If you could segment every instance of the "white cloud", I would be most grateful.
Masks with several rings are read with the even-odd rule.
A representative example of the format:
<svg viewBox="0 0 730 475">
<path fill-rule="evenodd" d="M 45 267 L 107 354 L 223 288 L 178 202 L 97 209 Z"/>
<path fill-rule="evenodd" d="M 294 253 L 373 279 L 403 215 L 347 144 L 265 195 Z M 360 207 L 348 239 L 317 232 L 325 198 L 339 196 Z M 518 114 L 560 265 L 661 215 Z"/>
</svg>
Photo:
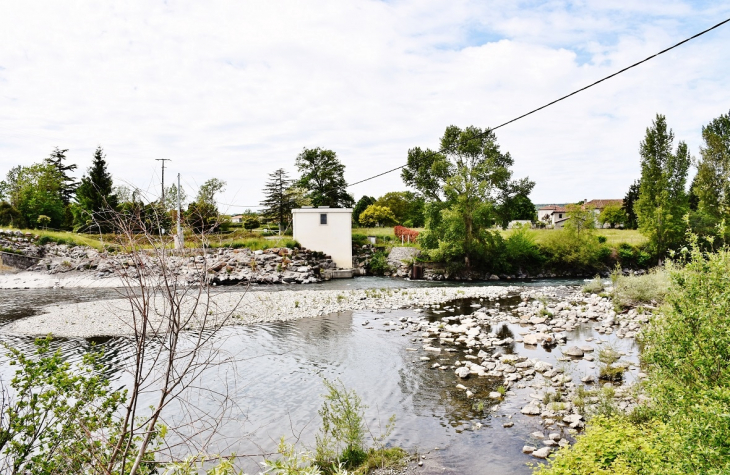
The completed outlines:
<svg viewBox="0 0 730 475">
<path fill-rule="evenodd" d="M 494 126 L 647 56 L 730 15 L 730 7 L 700 6 L 679 2 L 545 3 L 400 1 L 319 1 L 301 2 L 65 2 L 5 2 L 0 12 L 0 173 L 18 163 L 29 164 L 46 156 L 55 145 L 71 149 L 69 156 L 84 170 L 97 144 L 104 146 L 115 178 L 158 192 L 158 157 L 171 158 L 168 178 L 179 172 L 190 186 L 215 176 L 229 181 L 224 203 L 257 204 L 266 174 L 281 166 L 294 173 L 294 159 L 303 147 L 321 146 L 335 150 L 346 166 L 350 183 L 402 164 L 410 146 L 435 147 L 446 125 Z M 697 155 L 702 124 L 730 109 L 730 93 L 726 80 L 730 67 L 730 26 L 726 26 L 615 79 L 498 131 L 499 143 L 516 158 L 515 174 L 537 180 L 534 202 L 621 197 L 638 173 L 638 144 L 656 112 L 664 113 L 677 134 Z M 404 187 L 397 173 L 351 188 L 355 194 L 377 195 Z"/>
</svg>

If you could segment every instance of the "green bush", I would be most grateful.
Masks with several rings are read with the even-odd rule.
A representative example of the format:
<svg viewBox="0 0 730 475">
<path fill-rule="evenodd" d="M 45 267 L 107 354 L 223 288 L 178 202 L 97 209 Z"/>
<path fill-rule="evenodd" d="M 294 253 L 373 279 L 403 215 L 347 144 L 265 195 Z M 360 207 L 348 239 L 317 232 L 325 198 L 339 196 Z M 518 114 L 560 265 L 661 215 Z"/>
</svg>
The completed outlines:
<svg viewBox="0 0 730 475">
<path fill-rule="evenodd" d="M 367 242 L 367 236 L 364 234 L 356 233 L 352 233 L 352 241 L 353 245 L 361 246 L 366 244 Z"/>
<path fill-rule="evenodd" d="M 638 408 L 628 416 L 594 417 L 583 435 L 579 436 L 575 445 L 560 450 L 547 466 L 535 468 L 539 475 L 586 474 L 730 474 L 730 250 L 726 248 L 712 254 L 702 253 L 695 237 L 691 237 L 691 247 L 683 267 L 672 263 L 665 269 L 640 277 L 619 279 L 629 289 L 641 288 L 641 294 L 669 283 L 668 291 L 664 286 L 664 304 L 644 332 L 642 360 L 649 374 L 645 386 L 651 403 Z M 602 364 L 612 366 L 618 357 L 607 350 L 598 354 Z"/>
<path fill-rule="evenodd" d="M 392 270 L 387 258 L 387 252 L 379 250 L 375 252 L 369 262 L 367 267 L 370 272 L 375 275 L 382 275 L 386 272 L 390 272 Z"/>
<path fill-rule="evenodd" d="M 608 263 L 612 251 L 605 244 L 601 244 L 588 232 L 577 233 L 566 229 L 549 233 L 541 244 L 541 248 L 546 258 L 546 265 L 551 268 L 565 268 L 586 271 L 593 271 L 605 267 Z"/>
<path fill-rule="evenodd" d="M 595 416 L 590 422 L 584 434 L 580 435 L 573 446 L 568 446 L 559 450 L 547 465 L 536 467 L 535 475 L 605 475 L 668 474 L 677 473 L 673 468 L 673 460 L 664 453 L 666 446 L 673 443 L 678 437 L 670 431 L 659 421 L 638 425 L 620 416 L 613 417 Z"/>
<path fill-rule="evenodd" d="M 342 463 L 348 468 L 360 466 L 366 458 L 366 452 L 364 447 L 365 437 L 364 411 L 366 407 L 360 398 L 354 390 L 347 390 L 341 382 L 335 383 L 324 380 L 324 384 L 328 391 L 319 413 L 322 419 L 322 423 L 319 433 L 316 437 L 316 462 L 321 467 L 328 467 Z"/>
<path fill-rule="evenodd" d="M 594 279 L 587 283 L 583 285 L 582 290 L 584 293 L 593 294 L 598 294 L 604 290 L 604 286 L 602 278 L 597 274 Z"/>
<path fill-rule="evenodd" d="M 643 275 L 624 276 L 618 271 L 614 272 L 612 279 L 614 287 L 612 297 L 614 304 L 617 308 L 624 308 L 643 304 L 662 303 L 667 293 L 670 285 L 669 272 L 664 268 L 656 268 Z"/>
<path fill-rule="evenodd" d="M 536 243 L 534 233 L 526 227 L 520 227 L 512 232 L 508 238 L 504 241 L 504 257 L 511 271 L 521 271 L 538 269 L 542 264 L 544 259 L 539 247 Z"/>
<path fill-rule="evenodd" d="M 598 242 L 601 244 L 603 244 L 607 242 L 607 238 L 604 236 L 599 236 L 601 235 L 597 236 Z"/>
</svg>

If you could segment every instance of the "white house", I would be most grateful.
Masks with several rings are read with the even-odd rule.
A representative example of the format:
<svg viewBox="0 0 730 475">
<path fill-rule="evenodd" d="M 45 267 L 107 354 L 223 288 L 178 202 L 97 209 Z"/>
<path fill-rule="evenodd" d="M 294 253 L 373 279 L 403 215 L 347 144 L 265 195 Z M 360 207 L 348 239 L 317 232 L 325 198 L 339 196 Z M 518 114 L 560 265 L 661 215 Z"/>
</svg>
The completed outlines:
<svg viewBox="0 0 730 475">
<path fill-rule="evenodd" d="M 565 207 L 557 205 L 547 205 L 549 206 L 544 206 L 538 209 L 538 219 L 548 225 L 551 225 L 556 228 L 562 228 L 564 223 L 567 219 L 567 210 Z"/>
<path fill-rule="evenodd" d="M 232 217 L 230 219 L 232 223 L 241 223 L 243 218 L 243 216 L 239 214 L 239 215 L 230 216 Z"/>
<path fill-rule="evenodd" d="M 292 209 L 293 221 L 293 238 L 299 242 L 302 246 L 310 250 L 319 251 L 331 256 L 336 265 L 341 268 L 352 268 L 352 208 L 304 207 L 300 209 Z"/>
</svg>

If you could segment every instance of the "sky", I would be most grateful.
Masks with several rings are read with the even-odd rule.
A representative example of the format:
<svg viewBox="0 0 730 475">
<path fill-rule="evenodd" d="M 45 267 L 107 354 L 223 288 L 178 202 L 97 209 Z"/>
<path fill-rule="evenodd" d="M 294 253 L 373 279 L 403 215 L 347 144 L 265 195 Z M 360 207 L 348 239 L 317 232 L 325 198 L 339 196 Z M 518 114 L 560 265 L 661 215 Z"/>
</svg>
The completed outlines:
<svg viewBox="0 0 730 475">
<path fill-rule="evenodd" d="M 115 184 L 139 187 L 153 200 L 160 194 L 160 158 L 167 158 L 166 183 L 179 174 L 189 197 L 210 177 L 227 181 L 226 191 L 219 197 L 221 211 L 235 213 L 259 203 L 268 174 L 281 167 L 296 177 L 295 158 L 305 147 L 333 149 L 346 167 L 345 177 L 349 184 L 404 164 L 410 147 L 436 148 L 447 125 L 494 127 L 657 52 L 730 17 L 730 4 L 725 2 L 643 1 L 484 1 L 448 0 L 168 1 L 0 1 L 0 177 L 11 167 L 42 161 L 56 146 L 66 149 L 80 176 L 89 167 L 96 146 L 103 146 Z M 534 203 L 562 203 L 590 199 L 621 198 L 640 173 L 638 146 L 657 112 L 665 115 L 678 140 L 686 141 L 694 157 L 699 155 L 702 125 L 730 109 L 730 23 L 585 92 L 497 130 L 498 144 L 514 158 L 514 178 L 528 177 L 537 183 L 531 197 Z M 356 198 L 407 189 L 397 172 L 348 188 Z"/>
</svg>

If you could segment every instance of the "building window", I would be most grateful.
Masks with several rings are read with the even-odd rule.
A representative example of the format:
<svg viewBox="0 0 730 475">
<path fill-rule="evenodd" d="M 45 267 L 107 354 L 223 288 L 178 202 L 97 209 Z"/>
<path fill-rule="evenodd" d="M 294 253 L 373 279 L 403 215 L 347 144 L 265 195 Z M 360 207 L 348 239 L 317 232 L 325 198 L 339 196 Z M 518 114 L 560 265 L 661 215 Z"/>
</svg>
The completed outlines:
<svg viewBox="0 0 730 475">
<path fill-rule="evenodd" d="M 322 225 L 326 225 L 327 223 L 327 214 L 320 214 L 320 224 Z"/>
<path fill-rule="evenodd" d="M 559 214 L 559 219 L 562 219 L 562 214 Z"/>
</svg>

